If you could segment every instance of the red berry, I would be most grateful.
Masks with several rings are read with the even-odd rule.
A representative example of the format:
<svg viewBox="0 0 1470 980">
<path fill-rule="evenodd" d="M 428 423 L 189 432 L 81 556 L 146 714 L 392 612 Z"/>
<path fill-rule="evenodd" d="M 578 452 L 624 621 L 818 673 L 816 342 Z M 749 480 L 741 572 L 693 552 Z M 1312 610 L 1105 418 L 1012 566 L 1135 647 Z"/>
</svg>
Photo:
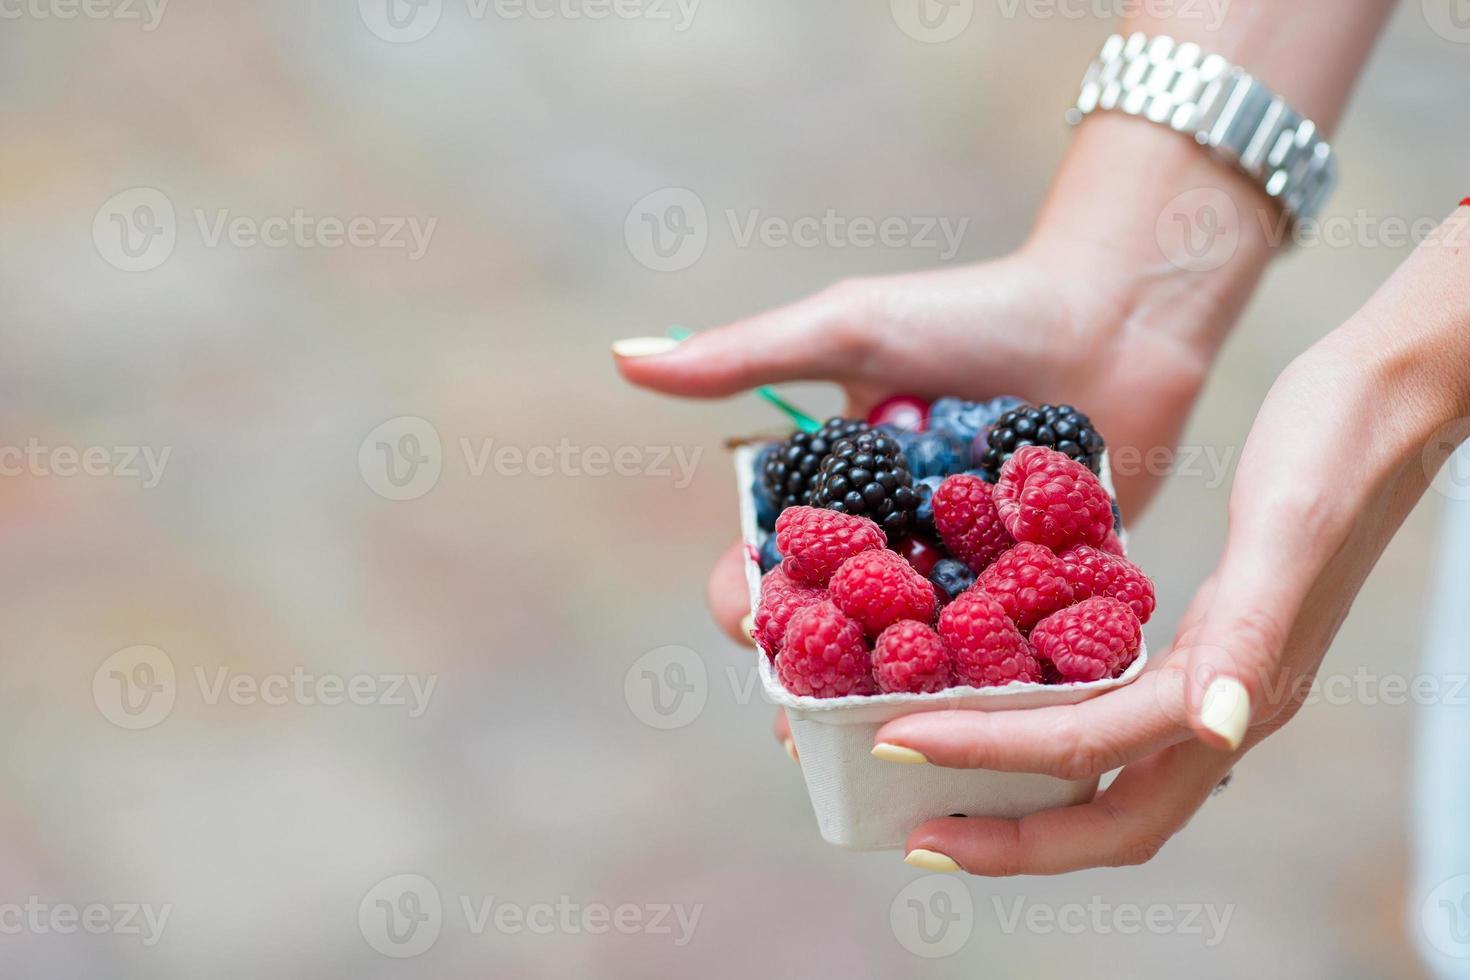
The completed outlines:
<svg viewBox="0 0 1470 980">
<path fill-rule="evenodd" d="M 932 502 L 935 525 L 945 545 L 953 556 L 965 562 L 977 574 L 981 572 L 1012 546 L 1014 541 L 1002 522 L 993 497 L 993 486 L 975 475 L 959 474 L 946 478 L 933 493 Z"/>
<path fill-rule="evenodd" d="M 1040 681 L 1041 673 L 1029 643 L 1016 627 L 1001 604 L 983 593 L 969 591 L 961 595 L 943 609 L 939 617 L 939 635 L 952 656 L 955 683 L 979 687 L 1002 685 L 1014 681 Z"/>
<path fill-rule="evenodd" d="M 994 501 L 1004 525 L 1015 540 L 1034 542 L 1052 548 L 1061 548 L 1074 543 L 1101 545 L 1114 528 L 1110 497 L 1096 476 L 1085 466 L 1054 450 L 1039 446 L 1028 446 L 1018 450 L 1002 467 L 994 491 Z"/>
<path fill-rule="evenodd" d="M 926 428 L 931 403 L 912 395 L 895 395 L 885 400 L 874 407 L 867 417 L 867 423 L 872 426 L 887 424 L 906 432 L 920 432 Z"/>
<path fill-rule="evenodd" d="M 872 677 L 870 659 L 861 627 L 829 601 L 821 601 L 798 611 L 788 624 L 776 665 L 778 677 L 785 688 L 793 694 L 823 698 L 872 693 L 876 689 Z"/>
<path fill-rule="evenodd" d="M 778 548 L 784 556 L 783 567 L 792 580 L 808 586 L 825 586 L 832 574 L 844 560 L 864 551 L 886 547 L 886 537 L 879 526 L 867 518 L 806 506 L 795 506 L 784 509 L 776 523 Z"/>
<path fill-rule="evenodd" d="M 1125 555 L 1125 550 L 1120 537 L 1116 531 L 1111 531 L 1099 548 L 1107 553 L 1121 557 Z"/>
<path fill-rule="evenodd" d="M 1140 623 L 1147 623 L 1156 605 L 1154 588 L 1149 578 L 1135 565 L 1126 559 L 1086 545 L 1076 545 L 1057 555 L 1065 569 L 1064 575 L 1072 586 L 1075 600 L 1082 600 L 1097 596 L 1105 596 L 1117 599 L 1128 605 Z"/>
<path fill-rule="evenodd" d="M 860 624 L 868 636 L 875 637 L 890 625 L 901 620 L 915 620 L 925 623 L 933 621 L 937 603 L 933 585 L 898 555 L 883 548 L 858 554 L 844 562 L 829 581 L 830 597 L 837 607 Z"/>
<path fill-rule="evenodd" d="M 878 637 L 872 657 L 874 677 L 879 691 L 886 693 L 928 693 L 943 690 L 951 685 L 951 658 L 940 637 L 930 626 L 906 619 L 889 626 Z"/>
<path fill-rule="evenodd" d="M 1074 597 L 1072 588 L 1065 576 L 1065 568 L 1055 554 L 1040 545 L 1027 542 L 1016 545 L 991 564 L 977 579 L 971 591 L 982 591 L 1001 604 L 1013 622 L 1023 631 L 1028 630 L 1047 615 L 1070 604 Z"/>
<path fill-rule="evenodd" d="M 892 546 L 892 550 L 900 555 L 921 575 L 927 577 L 939 561 L 947 556 L 937 543 L 923 536 L 909 535 Z"/>
<path fill-rule="evenodd" d="M 754 618 L 754 637 L 768 655 L 774 657 L 779 653 L 786 628 L 791 618 L 802 609 L 826 598 L 825 590 L 800 585 L 791 581 L 779 566 L 763 577 L 761 584 L 761 599 Z"/>
<path fill-rule="evenodd" d="M 1037 656 L 1052 663 L 1064 681 L 1093 681 L 1118 675 L 1134 660 L 1141 644 L 1141 629 L 1138 619 L 1128 607 L 1118 600 L 1106 597 L 1095 597 L 1052 614 L 1038 624 L 1030 635 Z"/>
</svg>

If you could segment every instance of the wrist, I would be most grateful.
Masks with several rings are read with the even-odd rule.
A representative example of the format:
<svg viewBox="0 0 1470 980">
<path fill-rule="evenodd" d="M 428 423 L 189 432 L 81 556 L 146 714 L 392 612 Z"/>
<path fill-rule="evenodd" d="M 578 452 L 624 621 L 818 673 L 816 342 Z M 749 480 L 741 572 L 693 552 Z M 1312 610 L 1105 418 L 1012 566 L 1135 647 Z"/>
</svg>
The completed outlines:
<svg viewBox="0 0 1470 980">
<path fill-rule="evenodd" d="M 1112 311 L 1105 319 L 1118 331 L 1149 332 L 1188 351 L 1208 365 L 1244 307 L 1284 235 L 1285 225 L 1278 206 L 1250 179 L 1213 158 L 1189 138 L 1146 120 L 1100 113 L 1081 124 L 1023 251 L 1041 255 L 1052 268 L 1083 271 L 1090 300 Z M 1098 174 L 1114 174 L 1121 178 L 1100 190 Z"/>
</svg>

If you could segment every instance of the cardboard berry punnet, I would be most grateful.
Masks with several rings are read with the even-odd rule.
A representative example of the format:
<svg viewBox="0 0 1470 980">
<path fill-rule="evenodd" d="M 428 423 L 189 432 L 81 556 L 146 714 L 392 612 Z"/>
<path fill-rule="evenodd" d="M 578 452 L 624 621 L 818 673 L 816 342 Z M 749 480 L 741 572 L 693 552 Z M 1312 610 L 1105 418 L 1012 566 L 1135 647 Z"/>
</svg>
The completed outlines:
<svg viewBox="0 0 1470 980">
<path fill-rule="evenodd" d="M 1144 670 L 1148 651 L 1143 645 L 1133 663 L 1118 677 L 1096 681 L 1059 684 L 1016 683 L 992 688 L 956 687 L 930 694 L 885 694 L 822 699 L 790 694 L 777 677 L 771 658 L 757 654 L 759 676 L 766 699 L 785 710 L 821 835 L 827 842 L 853 850 L 901 849 L 910 831 L 927 820 L 950 815 L 1018 817 L 1040 810 L 1086 802 L 1096 794 L 1097 778 L 1071 781 L 1044 775 L 895 764 L 870 755 L 878 728 L 892 719 L 915 712 L 954 709 L 998 711 L 1077 703 L 1131 682 Z M 734 453 L 752 616 L 759 604 L 761 571 L 756 556 L 767 534 L 759 528 L 751 489 L 758 446 L 743 446 Z M 1110 496 L 1114 493 L 1105 455 L 1099 475 Z"/>
</svg>

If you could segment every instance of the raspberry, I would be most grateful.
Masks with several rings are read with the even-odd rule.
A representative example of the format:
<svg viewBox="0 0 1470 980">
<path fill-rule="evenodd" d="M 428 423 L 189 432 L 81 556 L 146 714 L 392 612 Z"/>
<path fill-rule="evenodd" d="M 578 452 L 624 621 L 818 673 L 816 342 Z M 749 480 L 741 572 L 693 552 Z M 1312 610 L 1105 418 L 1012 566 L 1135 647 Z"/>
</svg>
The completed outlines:
<svg viewBox="0 0 1470 980">
<path fill-rule="evenodd" d="M 1116 556 L 1123 557 L 1125 552 L 1121 539 L 1116 531 L 1112 531 L 1098 548 L 1103 551 Z"/>
<path fill-rule="evenodd" d="M 1107 596 L 1121 601 L 1129 607 L 1141 624 L 1148 621 L 1156 605 L 1154 588 L 1150 580 L 1136 565 L 1124 558 L 1084 545 L 1076 545 L 1057 555 L 1065 569 L 1064 575 L 1073 588 L 1074 599 L 1079 601 L 1098 596 Z"/>
<path fill-rule="evenodd" d="M 1012 621 L 1024 632 L 1049 614 L 1070 604 L 1074 598 L 1072 588 L 1065 577 L 1065 568 L 1057 557 L 1045 547 L 1032 543 L 1020 543 L 1000 557 L 978 577 L 973 589 L 982 591 L 1001 604 Z"/>
<path fill-rule="evenodd" d="M 951 658 L 940 637 L 930 626 L 914 621 L 900 621 L 888 627 L 878 637 L 872 657 L 874 677 L 879 691 L 886 693 L 933 693 L 949 687 L 951 682 Z"/>
<path fill-rule="evenodd" d="M 826 598 L 825 590 L 800 585 L 791 581 L 781 568 L 777 567 L 762 579 L 760 603 L 754 618 L 754 637 L 768 655 L 774 657 L 779 653 L 786 627 L 793 616 L 802 609 Z"/>
<path fill-rule="evenodd" d="M 934 492 L 932 502 L 935 525 L 944 543 L 953 556 L 966 562 L 977 575 L 1013 545 L 1012 537 L 1003 525 L 994 500 L 992 486 L 976 476 L 961 474 L 947 478 Z"/>
<path fill-rule="evenodd" d="M 861 625 L 868 636 L 874 637 L 899 620 L 915 620 L 925 623 L 931 622 L 935 614 L 936 600 L 933 585 L 893 551 L 879 549 L 861 553 L 846 560 L 832 576 L 829 585 L 831 599 L 838 608 Z"/>
<path fill-rule="evenodd" d="M 1094 597 L 1052 614 L 1038 624 L 1030 635 L 1037 656 L 1052 663 L 1064 681 L 1093 681 L 1118 675 L 1134 660 L 1141 643 L 1141 629 L 1138 619 L 1128 607 L 1118 600 L 1107 597 Z"/>
<path fill-rule="evenodd" d="M 1083 465 L 1053 450 L 1037 446 L 1028 446 L 1018 450 L 1003 467 L 994 490 L 994 501 L 1007 531 L 1018 541 L 1030 541 L 1055 549 L 1076 543 L 1101 545 L 1112 531 L 1113 517 L 1109 495 L 1095 475 Z"/>
<path fill-rule="evenodd" d="M 844 560 L 863 551 L 883 548 L 886 544 L 886 537 L 880 528 L 868 519 L 807 506 L 794 506 L 783 511 L 776 523 L 779 550 L 785 557 L 782 566 L 791 579 L 801 584 L 812 586 L 825 586 L 832 574 Z"/>
<path fill-rule="evenodd" d="M 978 687 L 1003 685 L 1012 681 L 1040 681 L 1041 673 L 1030 644 L 1013 623 L 1001 603 L 983 593 L 972 591 L 963 594 L 944 608 L 939 617 L 939 634 L 952 656 L 955 681 L 960 684 Z"/>
<path fill-rule="evenodd" d="M 787 690 L 794 694 L 823 698 L 872 693 L 876 689 L 872 678 L 870 659 L 861 627 L 829 601 L 820 601 L 800 610 L 790 619 L 776 663 L 778 677 Z"/>
</svg>

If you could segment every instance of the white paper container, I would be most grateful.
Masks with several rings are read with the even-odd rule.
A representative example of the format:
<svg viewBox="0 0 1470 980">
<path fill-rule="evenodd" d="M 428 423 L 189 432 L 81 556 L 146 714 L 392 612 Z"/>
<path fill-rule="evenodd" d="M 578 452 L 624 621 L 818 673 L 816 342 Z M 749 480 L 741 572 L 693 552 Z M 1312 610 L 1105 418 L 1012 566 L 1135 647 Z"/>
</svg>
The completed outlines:
<svg viewBox="0 0 1470 980">
<path fill-rule="evenodd" d="M 928 765 L 907 765 L 879 760 L 870 755 L 877 731 L 885 722 L 910 713 L 950 709 L 1009 710 L 1077 703 L 1130 682 L 1143 670 L 1147 657 L 1146 645 L 1123 675 L 1115 679 L 1057 685 L 1014 683 L 1001 688 L 958 687 L 934 694 L 890 694 L 823 699 L 789 694 L 779 681 L 770 658 L 760 651 L 758 668 L 765 697 L 786 712 L 821 835 L 827 842 L 853 850 L 899 849 L 914 828 L 927 820 L 954 814 L 1016 818 L 1037 811 L 1089 801 L 1097 791 L 1097 778 L 1073 781 L 1037 774 L 951 769 Z M 767 534 L 758 527 L 751 490 L 757 446 L 743 446 L 735 452 L 742 534 L 746 546 L 746 572 L 753 614 L 759 603 L 761 573 L 755 555 Z M 1102 467 L 1102 483 L 1113 493 L 1106 458 Z"/>
</svg>

